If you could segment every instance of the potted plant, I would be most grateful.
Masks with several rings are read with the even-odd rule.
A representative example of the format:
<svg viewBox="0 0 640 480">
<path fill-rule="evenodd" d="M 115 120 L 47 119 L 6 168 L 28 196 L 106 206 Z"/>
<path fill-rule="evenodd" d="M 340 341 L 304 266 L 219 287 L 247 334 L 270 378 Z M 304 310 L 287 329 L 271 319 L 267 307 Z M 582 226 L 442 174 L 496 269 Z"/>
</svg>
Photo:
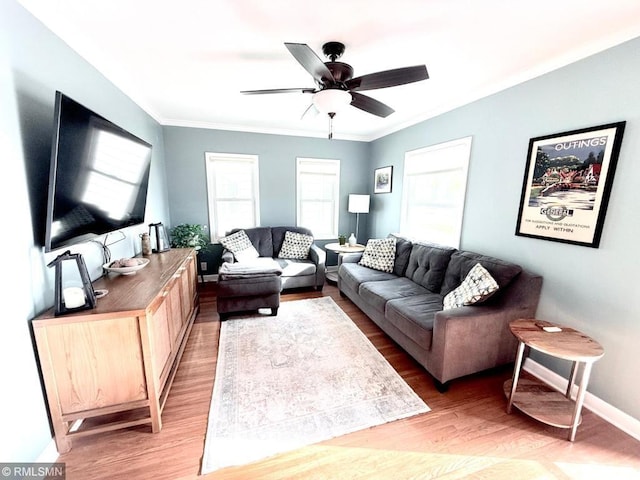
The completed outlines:
<svg viewBox="0 0 640 480">
<path fill-rule="evenodd" d="M 171 246 L 178 248 L 182 247 L 193 248 L 199 253 L 204 250 L 208 249 L 210 244 L 209 237 L 205 231 L 206 227 L 198 224 L 185 224 L 187 223 L 178 225 L 171 230 Z"/>
<path fill-rule="evenodd" d="M 340 245 L 345 245 L 346 241 L 346 235 L 344 234 L 340 234 L 338 237 L 339 246 Z"/>
</svg>

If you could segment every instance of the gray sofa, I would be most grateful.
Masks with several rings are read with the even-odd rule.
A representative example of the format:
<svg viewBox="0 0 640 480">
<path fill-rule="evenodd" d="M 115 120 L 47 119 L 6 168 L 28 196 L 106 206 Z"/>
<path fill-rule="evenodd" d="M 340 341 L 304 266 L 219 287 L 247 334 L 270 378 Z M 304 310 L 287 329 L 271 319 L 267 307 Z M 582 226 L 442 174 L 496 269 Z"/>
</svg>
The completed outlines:
<svg viewBox="0 0 640 480">
<path fill-rule="evenodd" d="M 252 244 L 258 252 L 261 257 L 269 257 L 276 261 L 282 270 L 280 277 L 283 289 L 288 289 L 304 287 L 314 287 L 321 291 L 325 282 L 326 260 L 326 252 L 314 243 L 312 244 L 307 259 L 289 259 L 277 258 L 283 244 L 285 233 L 289 231 L 309 235 L 313 235 L 309 229 L 301 227 L 277 226 L 279 227 L 258 227 L 232 230 L 228 235 L 232 234 L 240 230 L 244 230 Z M 223 249 L 222 262 L 236 262 L 233 253 Z"/>
<path fill-rule="evenodd" d="M 517 342 L 507 325 L 516 318 L 535 317 L 543 278 L 514 264 L 479 254 L 422 242 L 413 243 L 397 236 L 393 274 L 376 270 L 357 264 L 363 253 L 344 255 L 338 271 L 338 286 L 341 294 L 345 295 L 434 377 L 437 388 L 442 392 L 446 391 L 451 380 L 505 364 L 514 362 Z M 450 292 L 458 287 L 476 263 L 480 263 L 498 283 L 499 290 L 482 303 L 443 310 L 443 299 Z"/>
</svg>

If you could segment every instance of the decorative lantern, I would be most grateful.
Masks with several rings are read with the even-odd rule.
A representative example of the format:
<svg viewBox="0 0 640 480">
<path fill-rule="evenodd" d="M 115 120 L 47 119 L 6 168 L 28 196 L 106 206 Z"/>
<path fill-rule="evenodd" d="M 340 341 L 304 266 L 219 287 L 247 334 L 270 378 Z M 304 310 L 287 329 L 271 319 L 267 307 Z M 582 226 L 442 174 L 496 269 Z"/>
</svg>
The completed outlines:
<svg viewBox="0 0 640 480">
<path fill-rule="evenodd" d="M 170 245 L 168 235 L 166 230 L 164 226 L 161 222 L 149 224 L 149 234 L 154 253 L 158 253 L 166 251 L 170 249 Z"/>
<path fill-rule="evenodd" d="M 50 267 L 55 266 L 55 315 L 57 316 L 87 309 L 95 308 L 96 304 L 96 298 L 84 260 L 81 254 L 72 254 L 67 250 L 47 265 Z"/>
</svg>

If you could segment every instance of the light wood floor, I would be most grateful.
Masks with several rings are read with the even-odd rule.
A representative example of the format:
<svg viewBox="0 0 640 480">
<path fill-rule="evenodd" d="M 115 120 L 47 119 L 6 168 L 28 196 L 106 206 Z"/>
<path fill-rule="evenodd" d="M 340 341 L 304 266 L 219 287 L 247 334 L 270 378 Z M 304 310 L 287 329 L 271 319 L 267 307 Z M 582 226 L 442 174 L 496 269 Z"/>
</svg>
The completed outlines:
<svg viewBox="0 0 640 480">
<path fill-rule="evenodd" d="M 430 376 L 396 345 L 348 300 L 341 298 L 335 286 L 326 286 L 323 292 L 305 291 L 284 294 L 281 300 L 286 301 L 329 295 L 336 301 L 433 411 L 428 413 L 357 432 L 247 466 L 228 468 L 200 478 L 199 473 L 216 363 L 218 337 L 220 324 L 215 307 L 215 284 L 209 283 L 201 287 L 201 312 L 195 323 L 163 415 L 163 430 L 155 435 L 143 426 L 75 440 L 73 449 L 58 460 L 66 464 L 68 479 L 294 479 L 452 479 L 467 478 L 496 480 L 531 479 L 640 478 L 640 443 L 586 410 L 574 444 L 566 440 L 566 431 L 542 425 L 518 412 L 506 415 L 502 383 L 512 375 L 510 367 L 454 381 L 446 394 L 437 393 Z"/>
</svg>

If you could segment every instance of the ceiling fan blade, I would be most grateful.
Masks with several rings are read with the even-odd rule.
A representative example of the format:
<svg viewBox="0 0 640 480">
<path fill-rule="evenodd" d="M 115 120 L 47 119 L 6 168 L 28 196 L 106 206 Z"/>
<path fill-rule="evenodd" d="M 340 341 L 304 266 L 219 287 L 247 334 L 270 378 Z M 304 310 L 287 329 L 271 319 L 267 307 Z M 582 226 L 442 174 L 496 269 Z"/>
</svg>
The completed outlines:
<svg viewBox="0 0 640 480">
<path fill-rule="evenodd" d="M 285 43 L 285 45 L 289 51 L 294 57 L 312 76 L 318 84 L 323 85 L 328 82 L 335 82 L 333 75 L 327 67 L 311 48 L 307 44 L 289 43 Z"/>
<path fill-rule="evenodd" d="M 351 105 L 364 111 L 378 116 L 384 118 L 395 112 L 395 110 L 381 102 L 365 95 L 354 92 L 350 92 L 352 97 Z"/>
<path fill-rule="evenodd" d="M 314 117 L 318 115 L 319 113 L 318 109 L 317 109 L 313 103 L 311 103 L 303 113 L 301 117 L 301 120 L 310 115 Z"/>
<path fill-rule="evenodd" d="M 427 70 L 425 65 L 406 67 L 378 72 L 357 77 L 345 82 L 346 87 L 350 90 L 362 91 L 396 86 L 424 80 L 429 78 Z"/>
<path fill-rule="evenodd" d="M 264 94 L 287 93 L 314 93 L 316 90 L 312 88 L 287 88 L 283 89 L 276 89 L 256 90 L 242 91 L 239 93 L 251 95 L 258 94 Z"/>
</svg>

